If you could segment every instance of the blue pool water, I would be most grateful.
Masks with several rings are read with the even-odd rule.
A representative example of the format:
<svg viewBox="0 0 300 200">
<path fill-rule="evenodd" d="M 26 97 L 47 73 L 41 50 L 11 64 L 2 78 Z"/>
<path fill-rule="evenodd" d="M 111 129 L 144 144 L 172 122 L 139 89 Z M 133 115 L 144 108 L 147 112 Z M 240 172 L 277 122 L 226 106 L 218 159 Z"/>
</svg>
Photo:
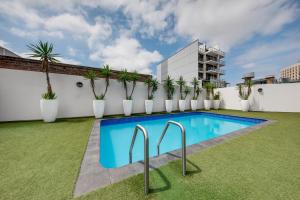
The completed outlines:
<svg viewBox="0 0 300 200">
<path fill-rule="evenodd" d="M 172 120 L 180 123 L 185 127 L 186 133 L 186 142 L 187 146 L 207 140 L 244 128 L 255 125 L 264 121 L 265 120 L 259 119 L 238 117 L 199 112 L 192 112 L 188 113 L 171 114 L 152 116 L 102 120 L 100 128 L 100 162 L 104 168 L 116 168 L 125 165 L 129 163 L 129 150 L 135 126 L 138 124 L 142 125 L 148 131 L 149 143 L 149 152 L 151 158 L 157 155 L 156 146 L 160 136 L 167 121 Z M 161 154 L 181 148 L 181 133 L 179 128 L 171 124 L 161 144 L 160 150 Z M 139 133 L 137 136 L 133 151 L 133 162 L 143 160 L 143 136 Z"/>
</svg>

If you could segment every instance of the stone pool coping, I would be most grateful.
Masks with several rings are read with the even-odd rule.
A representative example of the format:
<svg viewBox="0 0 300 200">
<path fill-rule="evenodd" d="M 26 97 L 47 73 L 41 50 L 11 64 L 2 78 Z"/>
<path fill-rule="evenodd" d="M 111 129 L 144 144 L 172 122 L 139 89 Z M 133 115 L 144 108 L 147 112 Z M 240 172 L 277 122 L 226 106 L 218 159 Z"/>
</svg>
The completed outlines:
<svg viewBox="0 0 300 200">
<path fill-rule="evenodd" d="M 89 139 L 83 159 L 81 165 L 80 171 L 77 179 L 73 193 L 74 197 L 78 197 L 87 193 L 107 186 L 125 179 L 131 176 L 136 175 L 143 172 L 144 169 L 143 162 L 139 162 L 131 164 L 126 165 L 118 168 L 113 168 L 109 169 L 102 167 L 99 162 L 100 158 L 100 120 L 95 120 Z M 187 155 L 227 141 L 232 138 L 243 135 L 263 127 L 276 121 L 272 120 L 267 120 L 263 122 L 256 125 L 238 130 L 212 139 L 195 144 L 187 146 L 186 149 L 186 153 Z M 154 169 L 166 164 L 171 161 L 181 158 L 181 148 L 164 154 L 162 154 L 158 157 L 154 157 L 149 159 L 150 166 L 150 170 Z M 181 171 L 177 172 L 181 174 Z"/>
</svg>

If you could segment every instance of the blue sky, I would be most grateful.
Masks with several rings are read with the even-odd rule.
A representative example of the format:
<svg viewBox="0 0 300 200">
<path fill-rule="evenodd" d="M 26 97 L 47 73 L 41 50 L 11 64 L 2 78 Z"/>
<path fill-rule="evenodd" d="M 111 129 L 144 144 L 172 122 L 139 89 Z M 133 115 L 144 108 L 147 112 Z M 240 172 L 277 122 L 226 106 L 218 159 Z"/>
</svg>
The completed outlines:
<svg viewBox="0 0 300 200">
<path fill-rule="evenodd" d="M 149 1 L 133 0 L 104 0 L 100 1 L 90 0 L 42 0 L 2 0 L 0 6 L 0 46 L 4 46 L 24 57 L 29 53 L 26 44 L 35 43 L 39 40 L 52 42 L 55 47 L 55 51 L 61 55 L 61 62 L 99 67 L 106 63 L 115 69 L 127 68 L 131 71 L 136 70 L 141 73 L 156 73 L 155 64 L 169 56 L 192 41 L 198 39 L 212 46 L 217 45 L 226 52 L 225 64 L 226 75 L 222 78 L 233 84 L 239 82 L 242 74 L 254 71 L 257 78 L 272 74 L 278 77 L 280 68 L 296 62 L 300 60 L 300 2 L 289 0 L 263 0 L 259 1 L 247 0 L 243 1 L 235 0 L 224 1 L 220 0 L 169 0 L 153 0 Z"/>
</svg>

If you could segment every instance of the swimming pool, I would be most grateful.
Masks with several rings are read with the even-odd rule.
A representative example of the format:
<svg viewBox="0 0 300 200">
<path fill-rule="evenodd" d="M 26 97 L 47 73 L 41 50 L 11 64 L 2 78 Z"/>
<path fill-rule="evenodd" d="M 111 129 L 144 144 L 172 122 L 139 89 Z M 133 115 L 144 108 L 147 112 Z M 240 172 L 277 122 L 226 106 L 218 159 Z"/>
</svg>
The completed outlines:
<svg viewBox="0 0 300 200">
<path fill-rule="evenodd" d="M 156 146 L 160 136 L 168 120 L 172 120 L 181 123 L 184 127 L 186 131 L 186 144 L 187 146 L 224 135 L 238 130 L 264 122 L 267 120 L 252 118 L 248 118 L 200 112 L 190 112 L 188 113 L 168 114 L 151 116 L 101 120 L 100 130 L 100 162 L 103 167 L 108 168 L 117 168 L 129 164 L 129 160 L 128 155 L 131 142 L 135 127 L 138 124 L 142 125 L 147 131 L 149 139 L 149 154 L 151 158 L 157 155 Z M 181 148 L 181 133 L 179 128 L 171 124 L 160 146 L 160 152 L 161 154 Z M 143 160 L 144 156 L 143 147 L 143 138 L 142 134 L 137 134 L 136 141 L 133 150 L 133 162 Z"/>
</svg>

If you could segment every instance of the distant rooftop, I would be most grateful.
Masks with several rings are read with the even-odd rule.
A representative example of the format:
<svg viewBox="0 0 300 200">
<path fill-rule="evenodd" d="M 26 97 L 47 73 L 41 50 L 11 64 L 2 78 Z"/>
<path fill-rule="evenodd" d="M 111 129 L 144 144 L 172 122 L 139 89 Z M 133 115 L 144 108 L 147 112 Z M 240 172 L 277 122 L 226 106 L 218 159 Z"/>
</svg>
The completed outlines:
<svg viewBox="0 0 300 200">
<path fill-rule="evenodd" d="M 21 57 L 19 56 L 13 52 L 1 46 L 0 47 L 0 55 L 4 56 L 17 57 Z"/>
</svg>

